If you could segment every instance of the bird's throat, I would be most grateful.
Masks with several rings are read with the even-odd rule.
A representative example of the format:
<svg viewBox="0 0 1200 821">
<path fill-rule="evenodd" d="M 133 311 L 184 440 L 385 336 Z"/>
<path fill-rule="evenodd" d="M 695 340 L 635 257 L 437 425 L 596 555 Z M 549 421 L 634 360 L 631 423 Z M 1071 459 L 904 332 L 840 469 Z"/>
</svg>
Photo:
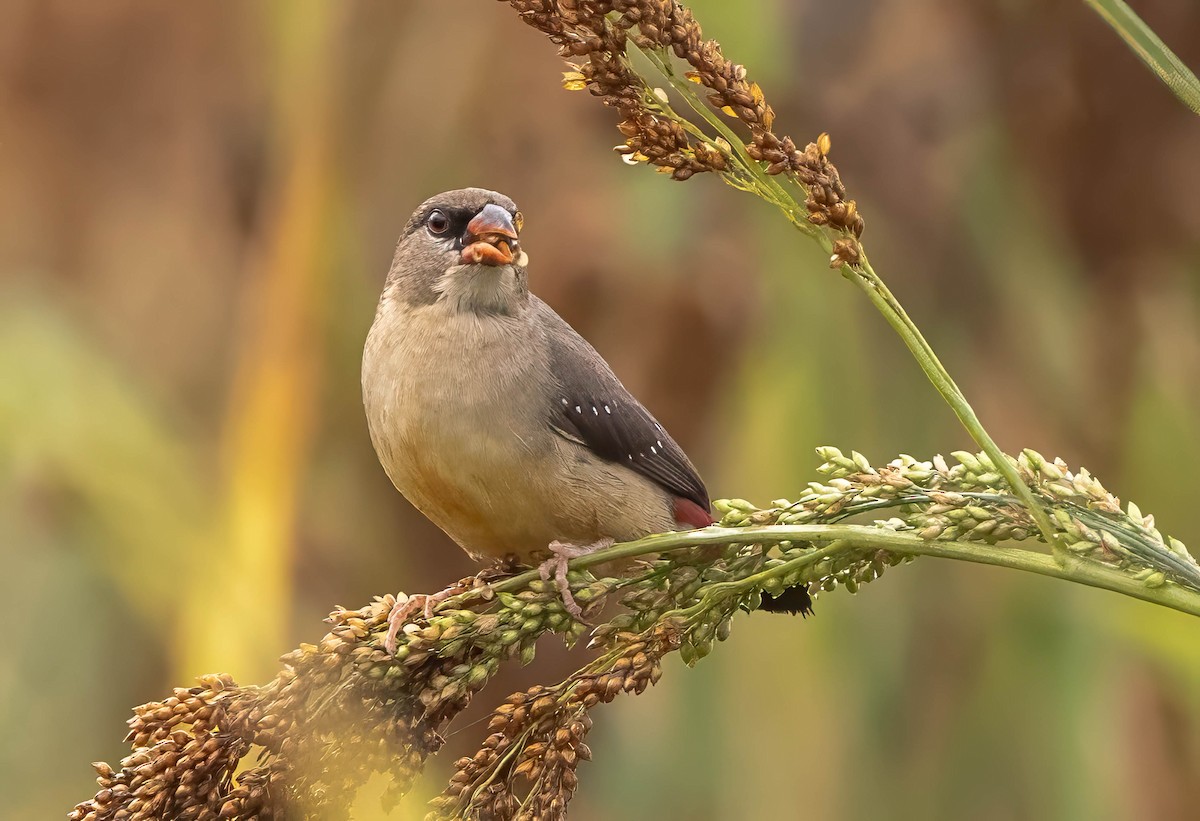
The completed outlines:
<svg viewBox="0 0 1200 821">
<path fill-rule="evenodd" d="M 450 308 L 459 312 L 483 315 L 515 315 L 528 303 L 528 292 L 523 272 L 511 265 L 466 264 L 449 268 L 436 283 L 435 288 L 440 302 L 445 302 Z"/>
</svg>

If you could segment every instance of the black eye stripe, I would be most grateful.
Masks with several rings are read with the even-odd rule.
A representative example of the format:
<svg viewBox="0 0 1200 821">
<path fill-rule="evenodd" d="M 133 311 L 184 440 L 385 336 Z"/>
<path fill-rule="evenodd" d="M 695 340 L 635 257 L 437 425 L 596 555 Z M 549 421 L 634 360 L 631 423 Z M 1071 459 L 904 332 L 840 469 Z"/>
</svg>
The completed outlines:
<svg viewBox="0 0 1200 821">
<path fill-rule="evenodd" d="M 425 231 L 431 236 L 440 240 L 451 237 L 460 238 L 466 231 L 467 226 L 475 216 L 486 204 L 476 207 L 467 207 L 442 204 L 430 206 L 423 211 L 411 218 L 410 227 L 408 233 L 419 231 Z M 430 218 L 435 212 L 439 212 L 445 216 L 449 223 L 445 230 L 438 232 L 431 230 L 429 223 Z M 508 211 L 511 217 L 515 211 Z"/>
<path fill-rule="evenodd" d="M 477 208 L 467 208 L 458 206 L 436 205 L 429 208 L 421 215 L 420 223 L 425 224 L 434 212 L 440 212 L 446 216 L 454 227 L 462 226 L 465 230 L 466 225 L 485 206 L 491 202 Z M 506 210 L 511 218 L 515 212 Z"/>
</svg>

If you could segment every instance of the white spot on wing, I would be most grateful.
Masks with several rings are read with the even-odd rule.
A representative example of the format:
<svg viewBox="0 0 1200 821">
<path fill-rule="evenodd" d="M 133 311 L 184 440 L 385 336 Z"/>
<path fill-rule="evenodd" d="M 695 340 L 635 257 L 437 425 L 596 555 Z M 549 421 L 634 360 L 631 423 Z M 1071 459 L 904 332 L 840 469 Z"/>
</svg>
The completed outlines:
<svg viewBox="0 0 1200 821">
<path fill-rule="evenodd" d="M 575 411 L 578 413 L 582 413 L 582 409 L 581 406 L 577 405 L 575 407 Z"/>
<path fill-rule="evenodd" d="M 655 446 L 651 446 L 650 451 L 651 449 L 651 453 L 656 454 L 657 454 L 657 450 Z"/>
<path fill-rule="evenodd" d="M 611 409 L 609 405 L 605 404 L 604 409 L 607 414 L 611 414 Z"/>
<path fill-rule="evenodd" d="M 596 407 L 594 406 L 592 406 L 593 414 L 597 416 L 598 416 L 598 411 Z"/>
<path fill-rule="evenodd" d="M 567 398 L 563 397 L 562 399 L 561 397 L 561 401 L 564 406 L 569 406 L 569 402 Z"/>
</svg>

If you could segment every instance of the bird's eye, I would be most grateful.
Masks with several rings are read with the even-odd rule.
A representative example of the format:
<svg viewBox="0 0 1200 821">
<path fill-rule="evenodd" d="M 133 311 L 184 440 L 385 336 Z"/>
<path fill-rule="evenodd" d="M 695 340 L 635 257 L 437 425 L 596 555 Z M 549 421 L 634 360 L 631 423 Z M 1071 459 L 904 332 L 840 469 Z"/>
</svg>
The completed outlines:
<svg viewBox="0 0 1200 821">
<path fill-rule="evenodd" d="M 426 224 L 430 232 L 438 235 L 443 234 L 450 228 L 450 220 L 444 213 L 438 210 L 433 210 L 427 218 Z"/>
</svg>

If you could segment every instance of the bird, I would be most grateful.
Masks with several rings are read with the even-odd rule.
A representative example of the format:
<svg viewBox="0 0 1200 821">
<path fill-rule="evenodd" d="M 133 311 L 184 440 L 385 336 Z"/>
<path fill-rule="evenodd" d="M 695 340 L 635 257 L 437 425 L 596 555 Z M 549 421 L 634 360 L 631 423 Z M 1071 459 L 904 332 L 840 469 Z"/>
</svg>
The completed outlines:
<svg viewBox="0 0 1200 821">
<path fill-rule="evenodd" d="M 547 304 L 529 290 L 528 255 L 519 242 L 524 217 L 509 196 L 479 187 L 433 195 L 417 208 L 402 231 L 364 347 L 361 385 L 369 433 L 381 465 L 399 492 L 475 560 L 537 566 L 545 579 L 553 578 L 569 613 L 582 617 L 566 582 L 567 560 L 613 544 L 671 530 L 703 528 L 713 523 L 708 492 L 693 462 L 653 415 L 627 390 L 601 355 Z M 437 594 L 398 601 L 389 616 L 388 648 L 393 650 L 399 630 L 422 606 L 427 618 L 438 601 Z"/>
</svg>

